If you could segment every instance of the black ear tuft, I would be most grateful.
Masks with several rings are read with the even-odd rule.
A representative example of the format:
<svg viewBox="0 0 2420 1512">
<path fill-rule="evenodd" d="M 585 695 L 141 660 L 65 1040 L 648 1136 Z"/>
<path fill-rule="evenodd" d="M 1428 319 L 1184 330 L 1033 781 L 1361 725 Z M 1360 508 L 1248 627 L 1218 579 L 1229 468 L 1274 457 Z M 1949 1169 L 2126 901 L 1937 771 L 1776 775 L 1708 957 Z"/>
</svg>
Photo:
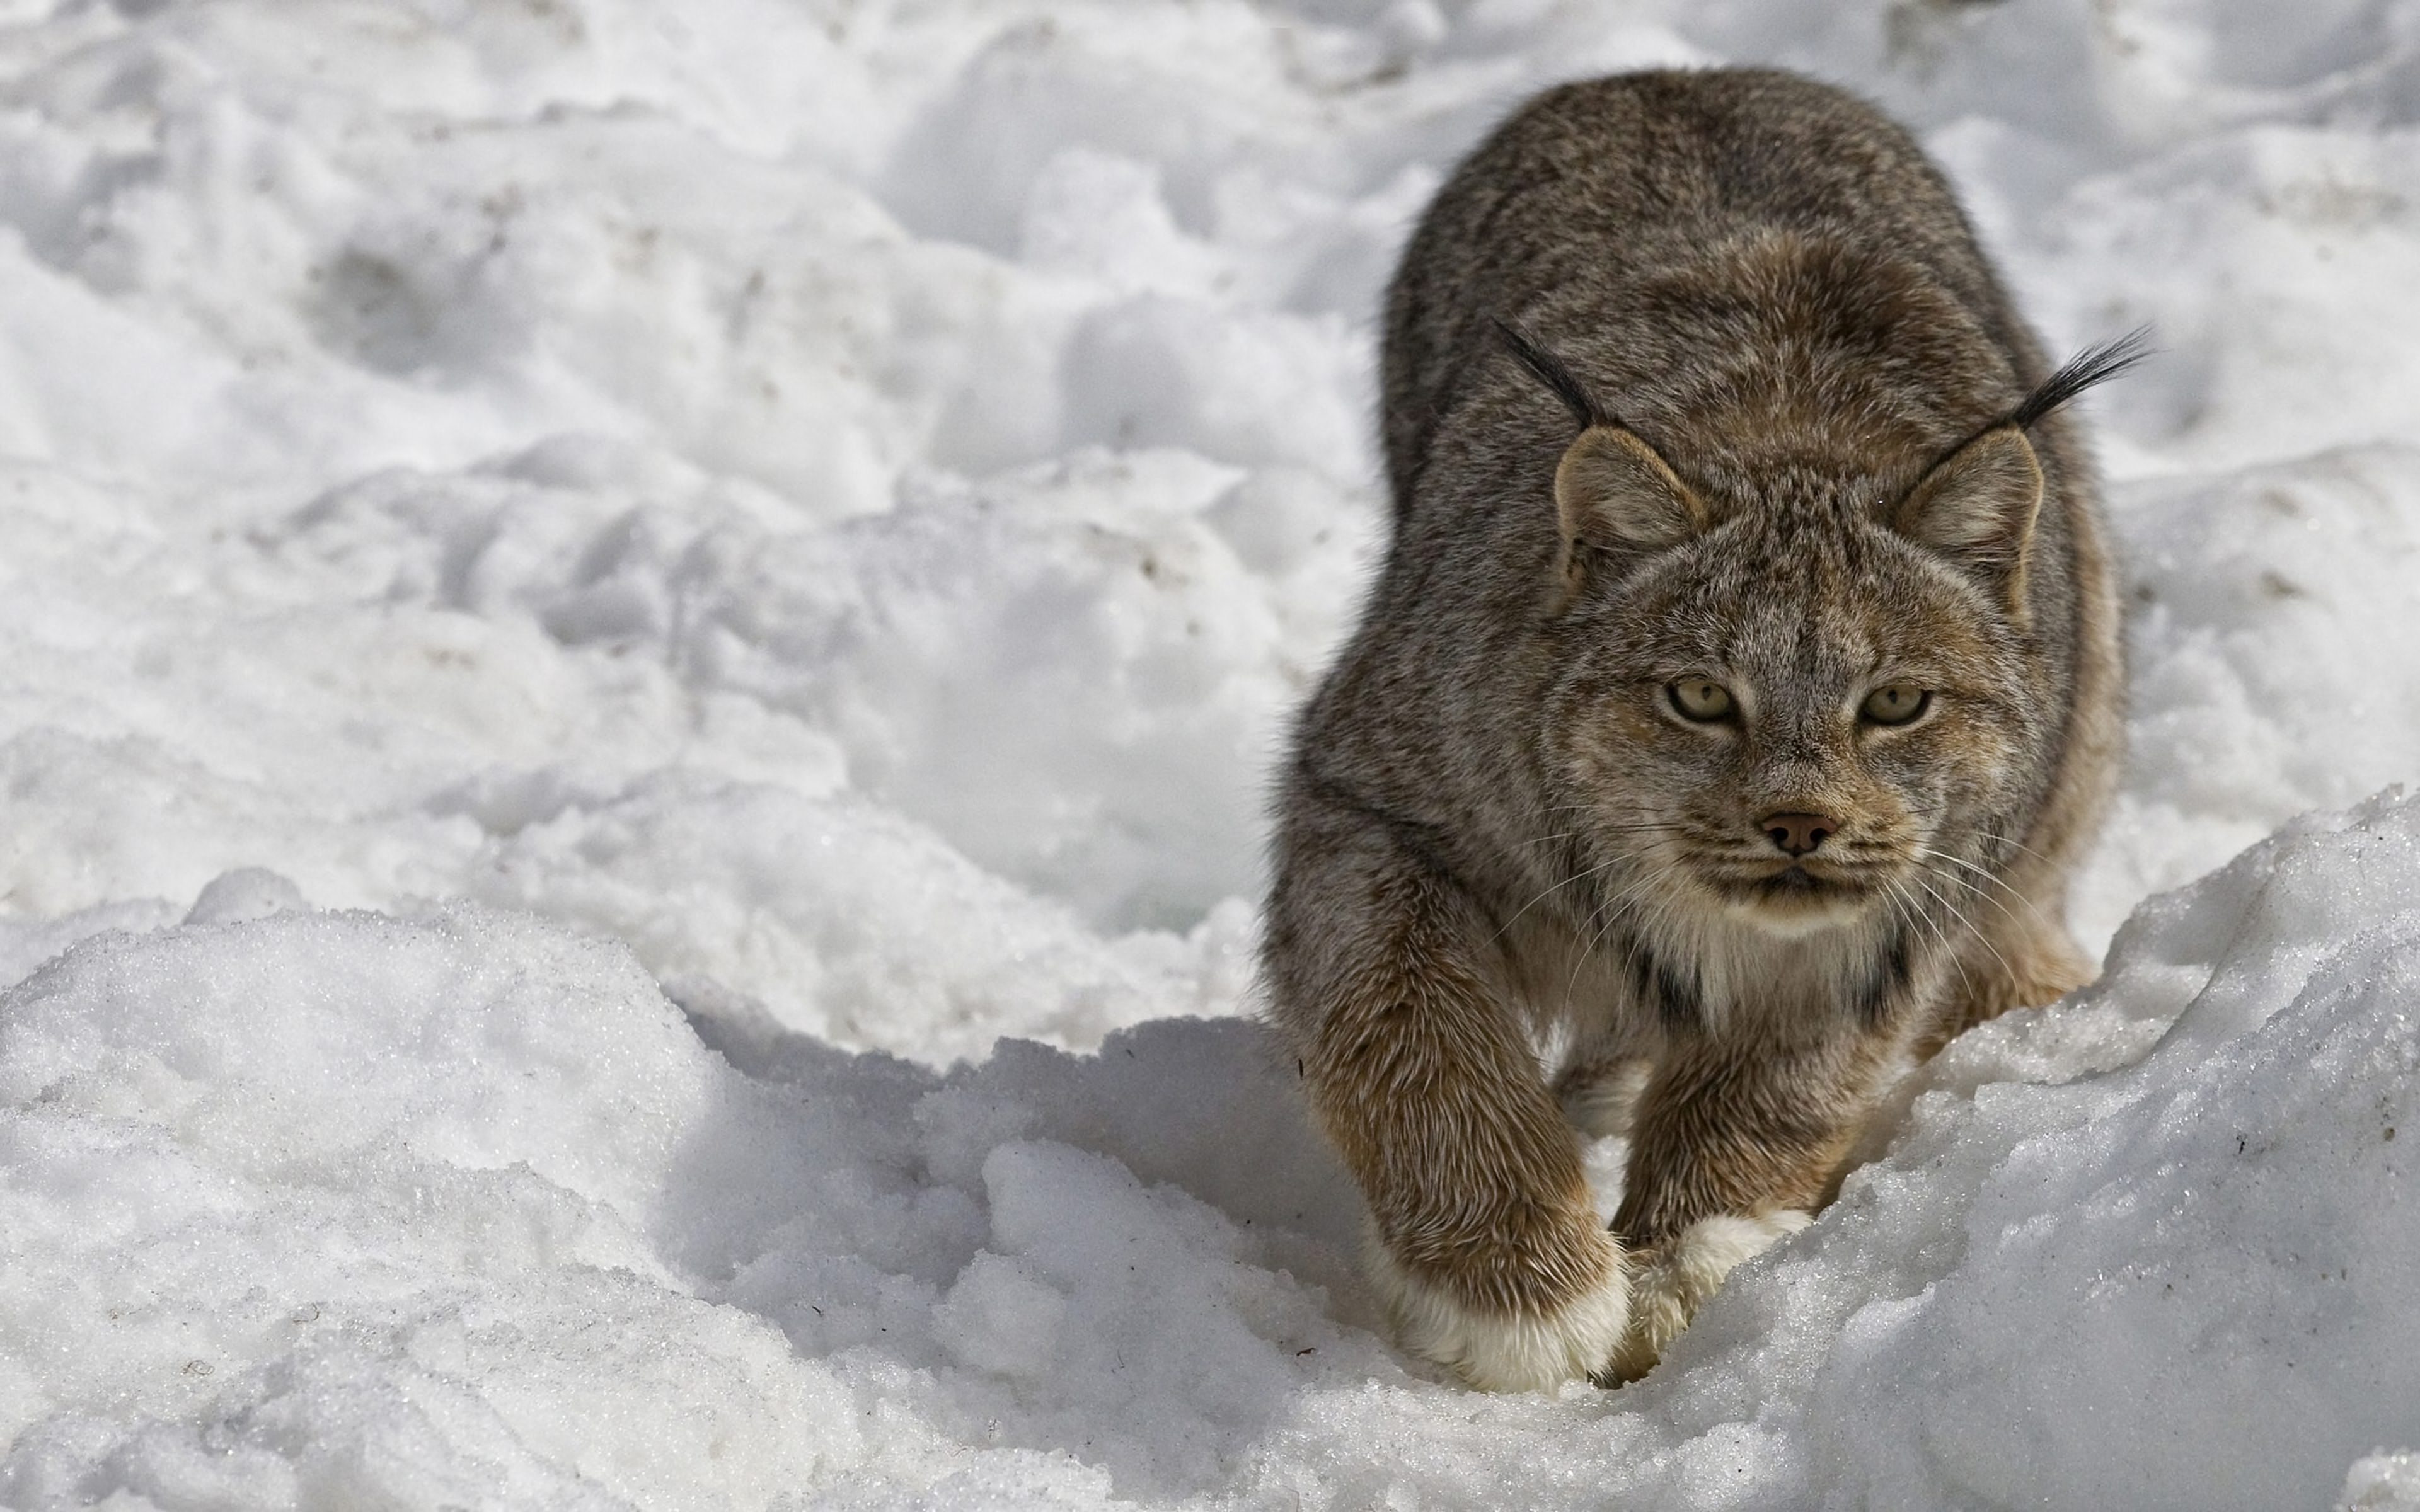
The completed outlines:
<svg viewBox="0 0 2420 1512">
<path fill-rule="evenodd" d="M 2109 342 L 2095 345 L 2065 363 L 2021 402 L 2005 419 L 1997 423 L 2024 430 L 2087 390 L 2130 370 L 2153 354 L 2149 345 L 2150 328 L 2145 325 Z"/>
<path fill-rule="evenodd" d="M 1563 402 L 1582 429 L 1616 423 L 1601 409 L 1575 374 L 1563 363 L 1513 322 L 1498 316 L 1492 320 L 1497 334 L 1523 366 Z"/>
</svg>

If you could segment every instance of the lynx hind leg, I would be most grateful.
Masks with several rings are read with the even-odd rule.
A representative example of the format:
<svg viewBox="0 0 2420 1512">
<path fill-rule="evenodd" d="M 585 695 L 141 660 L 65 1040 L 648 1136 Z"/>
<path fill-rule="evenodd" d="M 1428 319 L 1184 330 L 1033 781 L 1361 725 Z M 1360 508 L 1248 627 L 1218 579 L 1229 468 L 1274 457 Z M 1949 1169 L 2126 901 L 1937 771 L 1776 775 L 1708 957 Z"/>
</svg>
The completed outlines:
<svg viewBox="0 0 2420 1512">
<path fill-rule="evenodd" d="M 1557 1076 L 1554 1086 L 1555 1096 L 1570 1124 L 1585 1136 L 1599 1139 L 1627 1135 L 1653 1069 L 1652 1060 L 1638 1056 L 1607 1055 L 1575 1059 Z"/>
<path fill-rule="evenodd" d="M 1481 969 L 1489 933 L 1452 883 L 1396 853 L 1390 841 L 1344 824 L 1299 824 L 1284 839 L 1266 958 L 1276 1016 L 1295 1044 L 1311 1109 L 1362 1189 L 1371 1216 L 1367 1268 L 1406 1350 L 1454 1370 L 1474 1386 L 1495 1390 L 1542 1389 L 1595 1374 L 1611 1359 L 1628 1324 L 1622 1250 L 1596 1215 L 1575 1140 L 1548 1089 L 1522 1022 Z"/>
</svg>

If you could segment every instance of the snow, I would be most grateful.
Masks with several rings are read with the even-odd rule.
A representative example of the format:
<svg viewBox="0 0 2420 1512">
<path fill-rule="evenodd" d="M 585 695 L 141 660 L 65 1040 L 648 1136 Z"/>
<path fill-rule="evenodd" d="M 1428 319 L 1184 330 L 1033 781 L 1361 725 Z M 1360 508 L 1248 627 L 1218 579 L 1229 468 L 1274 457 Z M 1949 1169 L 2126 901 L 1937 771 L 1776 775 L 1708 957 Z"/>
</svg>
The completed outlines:
<svg viewBox="0 0 2420 1512">
<path fill-rule="evenodd" d="M 2420 771 L 2420 5 L 2164 0 L 1574 5 L 1540 0 L 761 0 L 12 2 L 0 7 L 0 1503 L 23 1507 L 534 1506 L 2420 1506 L 2420 1220 L 2405 1167 L 2419 1144 Z M 2073 901 L 2103 982 L 1968 1035 L 1905 1088 L 1839 1204 L 1735 1277 L 1653 1377 L 1623 1391 L 1484 1397 L 1395 1355 L 1351 1266 L 1360 1210 L 1249 1013 L 1265 767 L 1289 711 L 1342 630 L 1377 546 L 1370 317 L 1395 246 L 1457 152 L 1534 87 L 1618 67 L 1776 61 L 1854 85 L 1907 118 L 1949 169 L 2036 320 L 2061 349 L 2153 321 L 2162 359 L 2090 401 L 2128 564 L 2132 757 L 2116 814 Z"/>
</svg>

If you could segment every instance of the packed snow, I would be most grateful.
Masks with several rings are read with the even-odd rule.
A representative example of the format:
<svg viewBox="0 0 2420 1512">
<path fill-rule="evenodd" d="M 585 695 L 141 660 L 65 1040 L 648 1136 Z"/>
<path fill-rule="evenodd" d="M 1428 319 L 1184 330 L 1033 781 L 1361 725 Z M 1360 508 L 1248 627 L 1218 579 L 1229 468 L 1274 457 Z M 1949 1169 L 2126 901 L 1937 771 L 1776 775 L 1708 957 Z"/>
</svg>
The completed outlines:
<svg viewBox="0 0 2420 1512">
<path fill-rule="evenodd" d="M 12 1507 L 2420 1507 L 2420 5 L 2404 0 L 4 0 L 0 12 L 0 1501 Z M 2133 751 L 2118 810 L 2072 902 L 2102 981 L 1968 1035 L 1901 1089 L 1838 1205 L 1734 1278 L 1652 1377 L 1624 1390 L 1479 1396 L 1391 1351 L 1352 1267 L 1360 1208 L 1250 1013 L 1264 775 L 1288 715 L 1342 630 L 1384 535 L 1372 445 L 1373 309 L 1394 250 L 1454 157 L 1534 88 L 1631 66 L 1777 62 L 1859 88 L 1920 131 L 2055 348 L 2153 323 L 2161 359 L 2087 402 L 2127 556 Z M 1591 1151 L 1610 1205 L 1621 1149 Z"/>
</svg>

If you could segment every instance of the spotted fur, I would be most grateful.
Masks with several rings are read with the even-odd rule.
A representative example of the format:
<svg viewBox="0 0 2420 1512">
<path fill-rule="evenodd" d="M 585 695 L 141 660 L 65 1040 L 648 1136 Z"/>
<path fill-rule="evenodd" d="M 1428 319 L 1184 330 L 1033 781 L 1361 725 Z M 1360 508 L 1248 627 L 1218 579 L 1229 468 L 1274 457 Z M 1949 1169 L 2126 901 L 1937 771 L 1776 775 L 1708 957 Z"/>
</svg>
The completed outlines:
<svg viewBox="0 0 2420 1512">
<path fill-rule="evenodd" d="M 2054 375 L 2007 299 L 1942 178 L 1903 131 L 1848 95 L 1776 71 L 1642 72 L 1549 91 L 1512 117 L 1445 184 L 1411 239 L 1388 301 L 1383 429 L 1397 530 L 1357 631 L 1304 712 L 1283 776 L 1264 972 L 1315 1112 L 1368 1198 L 1376 1275 L 1415 1349 L 1491 1387 L 1643 1370 L 1734 1261 L 1827 1200 L 1866 1114 L 1895 1072 L 1973 1022 L 2068 991 L 2092 971 L 2061 922 L 2065 876 L 2097 825 L 2118 758 L 2120 674 L 2111 563 L 2089 470 L 2062 403 L 2133 359 L 2105 348 Z M 1626 1121 L 1633 1150 L 1610 1239 L 1592 1211 L 1571 1119 L 1600 1134 Z M 1925 692 L 1918 718 L 1882 726 L 1859 712 L 1885 685 Z M 1730 717 L 1700 723 L 1674 702 L 1683 678 L 1716 686 Z"/>
</svg>

